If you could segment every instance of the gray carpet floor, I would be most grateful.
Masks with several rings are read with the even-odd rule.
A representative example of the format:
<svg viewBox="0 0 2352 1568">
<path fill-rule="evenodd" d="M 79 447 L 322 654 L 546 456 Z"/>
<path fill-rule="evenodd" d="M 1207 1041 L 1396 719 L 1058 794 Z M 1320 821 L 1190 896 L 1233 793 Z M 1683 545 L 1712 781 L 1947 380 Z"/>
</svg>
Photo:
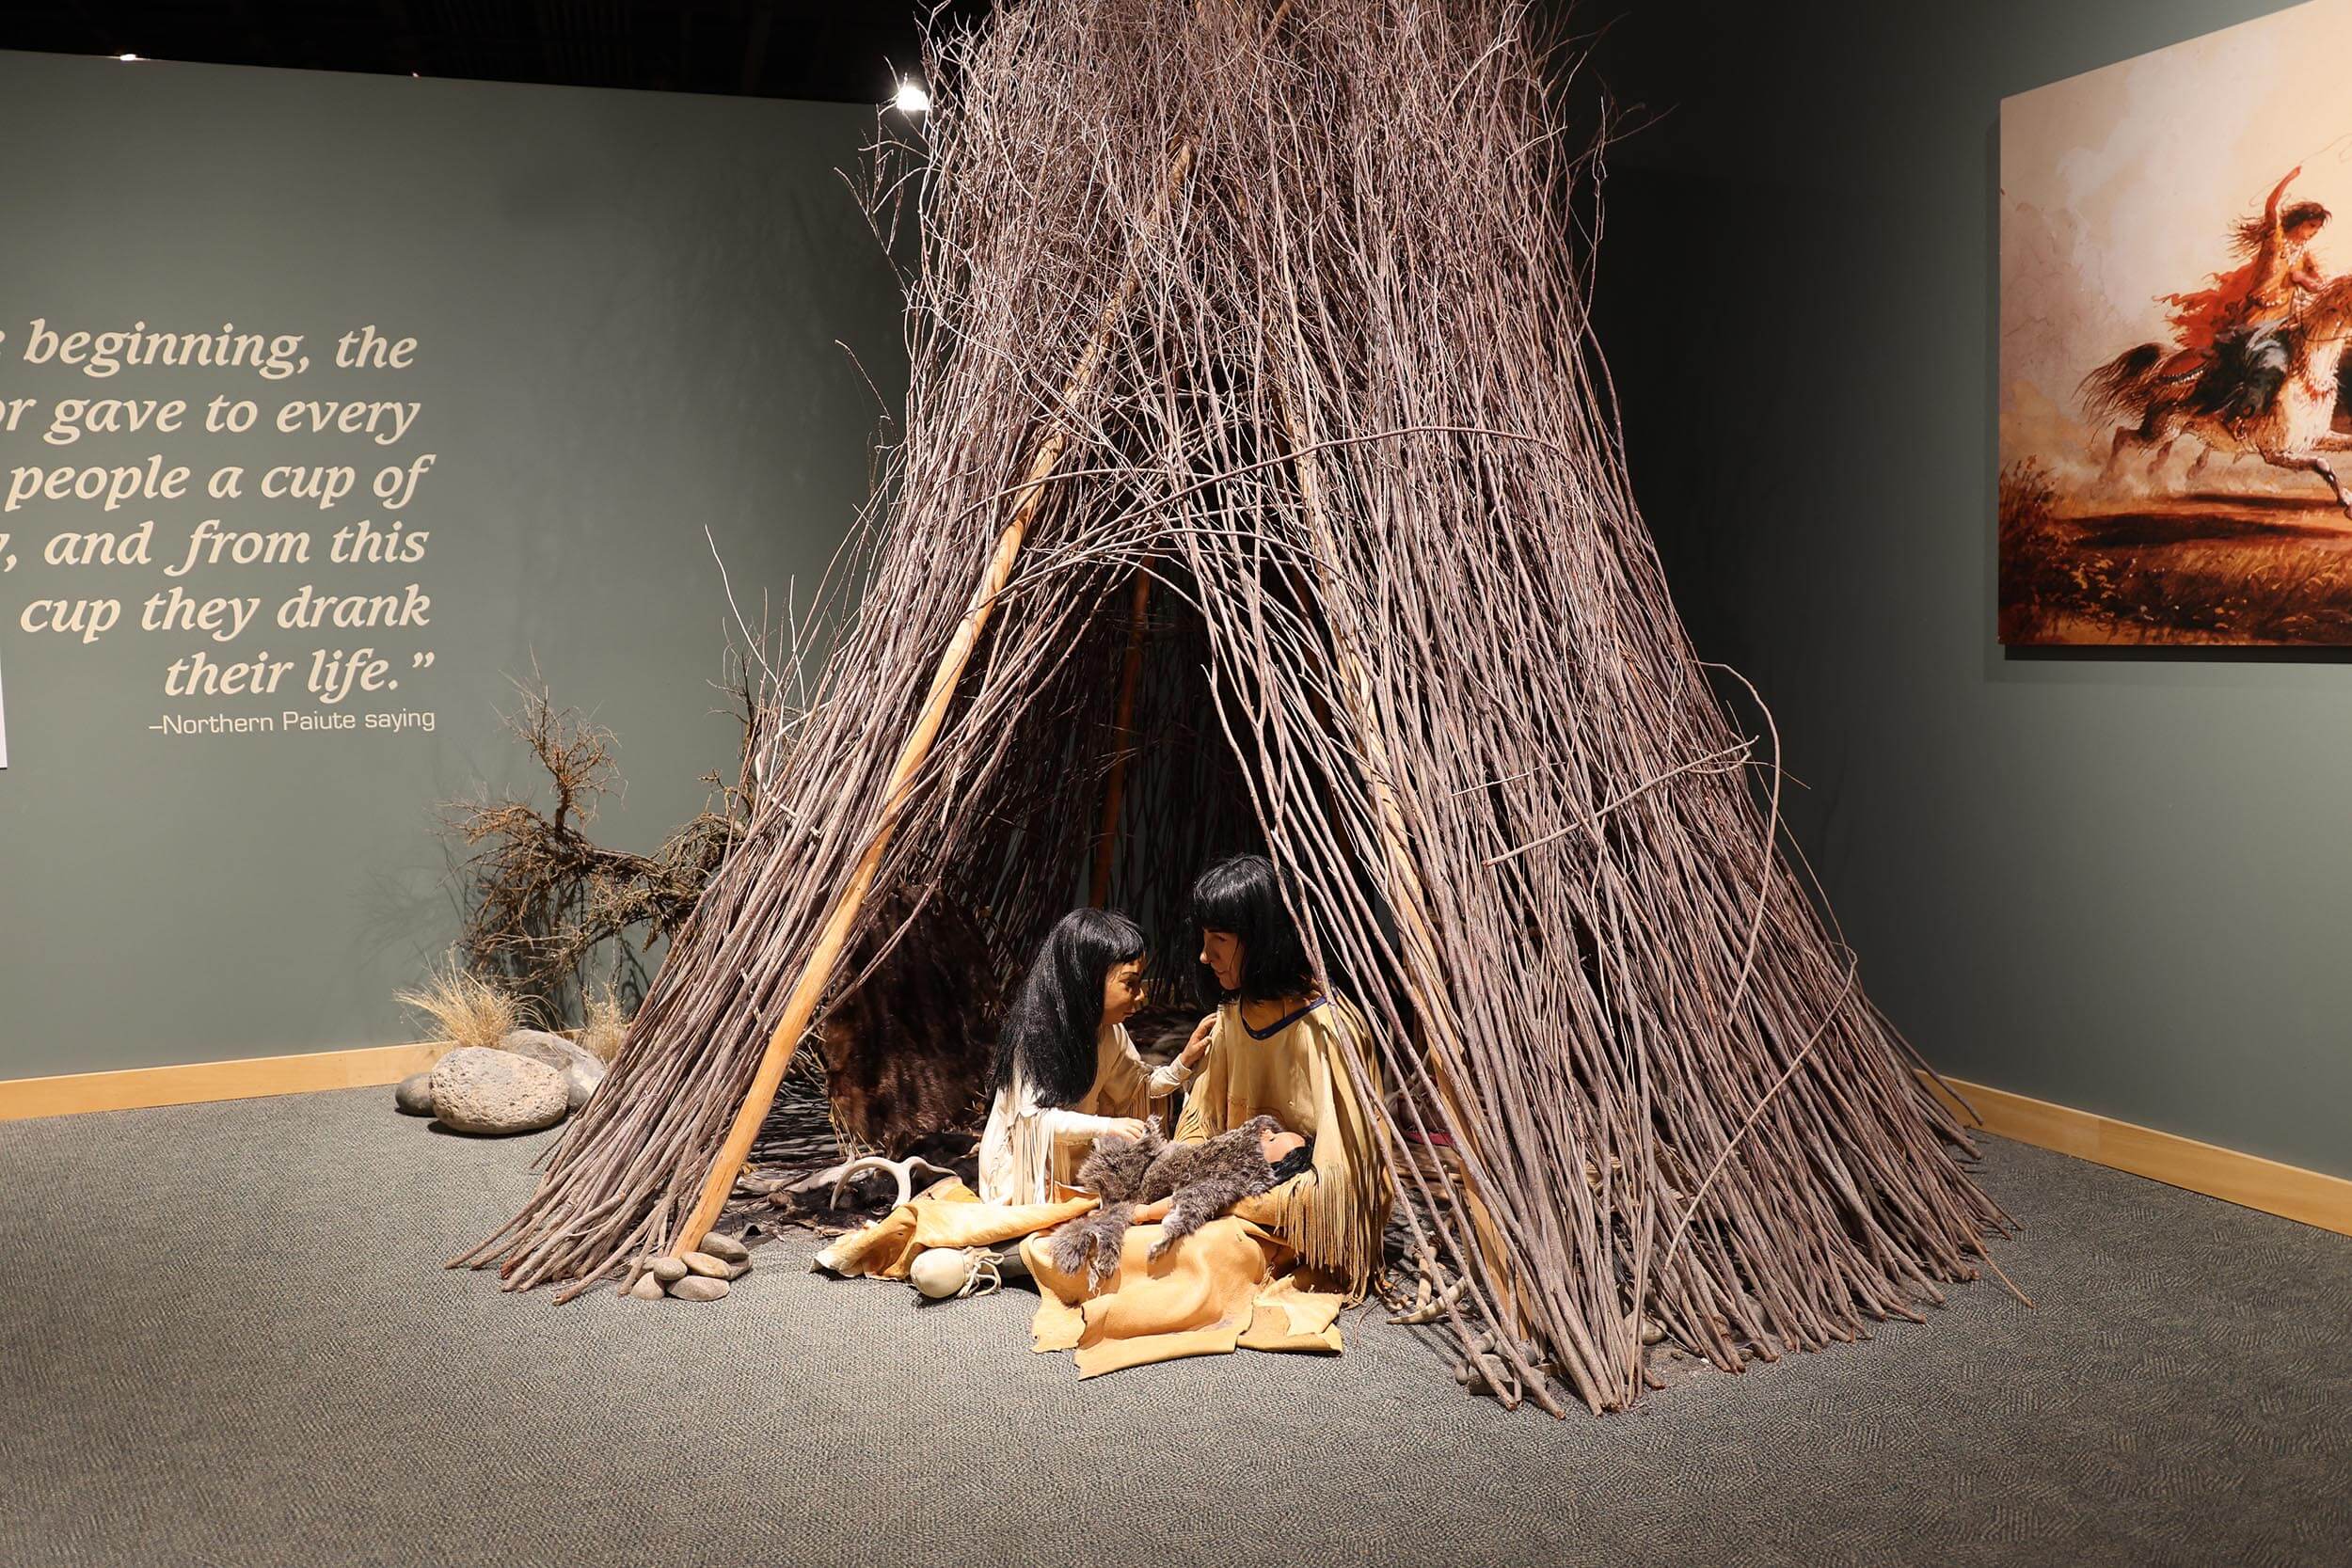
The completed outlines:
<svg viewBox="0 0 2352 1568">
<path fill-rule="evenodd" d="M 2351 1241 L 2019 1146 L 1991 1142 L 1983 1180 L 2029 1229 L 1998 1254 L 2038 1310 L 1989 1284 L 1964 1288 L 1930 1323 L 1740 1375 L 1707 1373 L 1611 1418 L 1506 1413 L 1453 1386 L 1415 1332 L 1352 1315 L 1341 1358 L 1240 1354 L 1135 1370 L 1082 1385 L 1066 1358 L 1028 1352 L 1026 1292 L 920 1307 L 905 1288 L 807 1274 L 813 1238 L 779 1241 L 723 1304 L 634 1303 L 601 1293 L 562 1309 L 437 1266 L 517 1206 L 545 1137 L 499 1143 L 440 1135 L 373 1090 L 0 1124 L 0 1564 L 267 1565 L 422 1564 L 1120 1563 L 2296 1564 L 2352 1563 Z"/>
</svg>

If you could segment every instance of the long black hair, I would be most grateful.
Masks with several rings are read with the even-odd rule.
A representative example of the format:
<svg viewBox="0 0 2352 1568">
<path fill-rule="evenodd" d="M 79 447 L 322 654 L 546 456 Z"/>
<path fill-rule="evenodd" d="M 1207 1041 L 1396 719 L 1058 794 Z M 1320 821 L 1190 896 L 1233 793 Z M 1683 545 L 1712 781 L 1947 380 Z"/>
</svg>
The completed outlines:
<svg viewBox="0 0 2352 1568">
<path fill-rule="evenodd" d="M 2324 226 L 2331 216 L 2328 210 L 2319 202 L 2306 200 L 2290 205 L 2278 214 L 2277 227 L 2280 233 L 2292 233 L 2296 229 L 2308 225 L 2315 229 Z M 2238 253 L 2249 256 L 2256 254 L 2272 230 L 2268 216 L 2259 214 L 2239 221 L 2233 228 L 2232 245 Z"/>
<path fill-rule="evenodd" d="M 1246 1002 L 1311 994 L 1318 980 L 1295 922 L 1284 903 L 1280 877 L 1266 856 L 1243 854 L 1217 863 L 1200 874 L 1191 892 L 1192 922 L 1201 929 L 1232 932 L 1241 942 L 1243 968 L 1237 996 Z M 1202 964 L 1195 966 L 1202 1003 L 1213 1007 L 1228 998 L 1209 968 Z"/>
<path fill-rule="evenodd" d="M 1025 976 L 1009 1009 L 998 1040 L 992 1083 L 1000 1090 L 1015 1082 L 1016 1068 L 1044 1105 L 1066 1106 L 1083 1099 L 1093 1085 L 1097 1066 L 1097 1043 L 1107 977 L 1114 967 L 1145 957 L 1146 943 L 1141 927 L 1118 911 L 1085 907 L 1064 915 L 1050 931 Z"/>
</svg>

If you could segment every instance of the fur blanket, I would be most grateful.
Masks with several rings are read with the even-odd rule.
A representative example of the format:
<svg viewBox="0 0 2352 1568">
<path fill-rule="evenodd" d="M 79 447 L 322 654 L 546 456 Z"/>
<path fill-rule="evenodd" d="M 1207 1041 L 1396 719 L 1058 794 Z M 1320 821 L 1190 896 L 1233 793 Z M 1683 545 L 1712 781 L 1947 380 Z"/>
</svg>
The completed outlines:
<svg viewBox="0 0 2352 1568">
<path fill-rule="evenodd" d="M 1260 1145 L 1262 1133 L 1280 1130 L 1274 1117 L 1261 1116 L 1204 1141 L 1170 1144 L 1153 1128 L 1137 1139 L 1111 1133 L 1097 1140 L 1078 1173 L 1078 1184 L 1101 1196 L 1101 1208 L 1057 1227 L 1050 1238 L 1053 1261 L 1067 1274 L 1086 1268 L 1090 1285 L 1099 1291 L 1118 1269 L 1124 1237 L 1136 1206 L 1172 1197 L 1173 1203 L 1148 1255 L 1155 1259 L 1183 1238 L 1230 1211 L 1235 1204 L 1274 1185 L 1274 1173 Z"/>
</svg>

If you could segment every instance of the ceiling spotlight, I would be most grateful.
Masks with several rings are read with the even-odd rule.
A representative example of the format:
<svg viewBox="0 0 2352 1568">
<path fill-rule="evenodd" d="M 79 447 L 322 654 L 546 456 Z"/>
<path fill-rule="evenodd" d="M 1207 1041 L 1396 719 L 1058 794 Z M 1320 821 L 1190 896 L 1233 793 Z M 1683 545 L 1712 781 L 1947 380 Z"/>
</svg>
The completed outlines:
<svg viewBox="0 0 2352 1568">
<path fill-rule="evenodd" d="M 930 96 L 920 82 L 911 78 L 902 78 L 898 84 L 894 101 L 894 107 L 904 114 L 916 115 L 927 113 L 930 107 Z"/>
<path fill-rule="evenodd" d="M 121 62 L 138 62 L 142 57 L 134 53 L 122 53 L 116 57 Z"/>
</svg>

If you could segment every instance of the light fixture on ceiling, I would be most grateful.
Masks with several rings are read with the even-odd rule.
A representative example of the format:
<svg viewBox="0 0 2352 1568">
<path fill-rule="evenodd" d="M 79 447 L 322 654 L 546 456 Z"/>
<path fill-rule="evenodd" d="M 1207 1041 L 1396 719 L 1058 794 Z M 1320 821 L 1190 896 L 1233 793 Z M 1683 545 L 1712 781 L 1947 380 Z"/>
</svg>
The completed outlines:
<svg viewBox="0 0 2352 1568">
<path fill-rule="evenodd" d="M 898 87 L 893 106 L 900 112 L 911 115 L 926 114 L 930 109 L 930 97 L 923 84 L 913 78 L 901 78 Z"/>
</svg>

